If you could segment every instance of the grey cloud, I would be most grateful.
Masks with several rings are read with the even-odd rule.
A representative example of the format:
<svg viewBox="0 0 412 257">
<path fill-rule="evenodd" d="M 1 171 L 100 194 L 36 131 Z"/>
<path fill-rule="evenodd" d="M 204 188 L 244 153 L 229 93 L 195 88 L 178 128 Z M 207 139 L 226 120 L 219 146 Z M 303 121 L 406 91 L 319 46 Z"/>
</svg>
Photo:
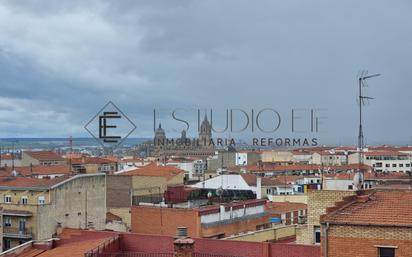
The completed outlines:
<svg viewBox="0 0 412 257">
<path fill-rule="evenodd" d="M 81 125 L 108 100 L 112 100 L 139 122 L 138 131 L 134 136 L 151 136 L 151 112 L 154 108 L 201 107 L 221 109 L 233 107 L 255 108 L 274 107 L 286 115 L 295 107 L 328 109 L 327 133 L 320 137 L 324 143 L 355 143 L 357 123 L 356 114 L 356 74 L 361 67 L 384 75 L 372 82 L 368 92 L 376 98 L 366 109 L 366 135 L 370 143 L 408 143 L 411 135 L 409 97 L 412 92 L 411 86 L 412 34 L 406 33 L 412 29 L 411 16 L 412 6 L 409 1 L 320 1 L 139 1 L 58 1 L 6 1 L 0 4 L 0 53 L 1 97 L 38 102 L 47 101 L 50 109 L 68 121 L 67 127 Z M 36 128 L 38 136 L 65 136 L 69 133 L 84 135 L 81 130 L 59 129 Z M 4 128 L 0 137 L 14 134 L 9 126 Z M 52 124 L 50 118 L 39 115 L 45 123 Z M 13 125 L 25 128 L 25 119 Z M 285 128 L 284 136 L 291 136 Z"/>
</svg>

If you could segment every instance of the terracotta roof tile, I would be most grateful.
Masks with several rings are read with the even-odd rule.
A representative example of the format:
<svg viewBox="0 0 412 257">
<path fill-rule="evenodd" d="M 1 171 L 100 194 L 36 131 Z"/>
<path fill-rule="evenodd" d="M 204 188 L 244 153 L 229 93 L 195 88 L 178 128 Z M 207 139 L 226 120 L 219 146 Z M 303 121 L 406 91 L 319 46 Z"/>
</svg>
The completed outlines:
<svg viewBox="0 0 412 257">
<path fill-rule="evenodd" d="M 13 155 L 11 154 L 1 154 L 1 160 L 11 160 L 13 159 Z M 14 160 L 20 160 L 20 159 L 19 155 L 14 155 Z"/>
<path fill-rule="evenodd" d="M 0 178 L 0 187 L 15 188 L 48 188 L 63 181 L 68 178 L 65 176 L 64 176 L 52 179 L 43 179 L 24 177 L 6 177 Z"/>
<path fill-rule="evenodd" d="M 50 151 L 27 151 L 23 152 L 35 159 L 40 160 L 55 160 L 61 161 L 65 160 L 58 154 L 54 152 Z"/>
<path fill-rule="evenodd" d="M 14 166 L 14 170 L 17 171 L 18 175 L 25 176 L 38 175 L 42 175 L 63 174 L 69 174 L 71 173 L 71 169 L 69 165 L 33 165 L 32 167 L 29 166 L 15 167 Z M 12 176 L 12 171 L 13 171 L 11 167 L 8 167 L 3 170 L 0 170 L 0 177 L 8 176 Z"/>
<path fill-rule="evenodd" d="M 408 154 L 395 151 L 369 151 L 362 153 L 366 156 L 407 156 Z"/>
<path fill-rule="evenodd" d="M 398 173 L 394 172 L 390 173 L 367 172 L 364 173 L 364 178 L 367 180 L 391 180 L 397 179 L 395 180 L 404 179 L 410 179 L 410 175 L 403 173 Z M 340 172 L 342 173 L 324 174 L 325 177 L 338 180 L 352 180 L 355 174 L 355 172 L 345 173 L 347 172 Z"/>
<path fill-rule="evenodd" d="M 271 212 L 272 213 L 282 213 L 295 211 L 307 209 L 307 204 L 302 203 L 282 202 L 268 202 L 266 205 L 267 210 Z"/>
<path fill-rule="evenodd" d="M 84 257 L 86 252 L 87 252 L 95 248 L 104 243 L 107 239 L 96 239 L 94 240 L 89 240 L 63 245 L 50 250 L 44 252 L 39 255 L 36 256 L 41 257 L 57 257 L 55 256 L 62 257 Z"/>
<path fill-rule="evenodd" d="M 104 164 L 115 163 L 119 161 L 100 157 L 82 156 L 84 157 L 77 158 L 73 158 L 70 160 L 72 164 Z"/>
<path fill-rule="evenodd" d="M 164 177 L 168 180 L 182 173 L 184 173 L 184 170 L 182 170 L 173 166 L 157 166 L 157 164 L 150 164 L 136 169 L 122 173 L 119 175 L 128 176 L 149 176 L 160 177 Z"/>
<path fill-rule="evenodd" d="M 341 224 L 366 225 L 389 226 L 405 226 L 412 227 L 412 217 L 411 213 L 412 207 L 412 191 L 400 190 L 398 191 L 377 191 L 369 195 L 363 196 L 345 206 L 322 217 L 322 222 L 327 222 Z"/>
</svg>

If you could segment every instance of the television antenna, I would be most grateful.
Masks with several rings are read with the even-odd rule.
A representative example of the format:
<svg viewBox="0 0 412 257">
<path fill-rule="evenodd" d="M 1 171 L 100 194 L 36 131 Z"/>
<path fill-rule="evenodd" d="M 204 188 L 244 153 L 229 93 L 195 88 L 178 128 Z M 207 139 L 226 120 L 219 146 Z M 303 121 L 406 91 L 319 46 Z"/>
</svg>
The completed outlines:
<svg viewBox="0 0 412 257">
<path fill-rule="evenodd" d="M 367 80 L 371 78 L 380 76 L 382 74 L 376 74 L 368 75 L 368 70 L 363 70 L 358 73 L 357 79 L 358 78 L 359 93 L 358 97 L 359 115 L 359 123 L 358 146 L 358 168 L 357 173 L 354 177 L 354 183 L 358 191 L 362 190 L 364 179 L 364 171 L 362 170 L 364 146 L 364 138 L 362 122 L 362 107 L 370 102 L 368 101 L 374 99 L 363 94 L 362 89 L 368 88 Z"/>
</svg>

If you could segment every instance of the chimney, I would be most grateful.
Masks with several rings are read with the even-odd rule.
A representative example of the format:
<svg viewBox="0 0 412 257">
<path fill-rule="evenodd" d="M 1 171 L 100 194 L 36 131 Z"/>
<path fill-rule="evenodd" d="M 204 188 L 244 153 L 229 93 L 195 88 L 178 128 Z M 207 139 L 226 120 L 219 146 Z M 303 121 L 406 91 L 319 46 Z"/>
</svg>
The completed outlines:
<svg viewBox="0 0 412 257">
<path fill-rule="evenodd" d="M 56 232 L 57 236 L 59 236 L 63 231 L 62 223 L 60 222 L 57 223 Z"/>
<path fill-rule="evenodd" d="M 174 257 L 191 257 L 193 256 L 194 248 L 194 240 L 189 237 L 188 238 L 187 228 L 185 227 L 179 227 L 177 228 L 176 237 L 174 243 Z"/>
<path fill-rule="evenodd" d="M 258 175 L 257 177 L 256 188 L 256 198 L 258 199 L 262 199 L 262 185 L 261 187 L 262 182 L 261 184 L 262 177 Z"/>
</svg>

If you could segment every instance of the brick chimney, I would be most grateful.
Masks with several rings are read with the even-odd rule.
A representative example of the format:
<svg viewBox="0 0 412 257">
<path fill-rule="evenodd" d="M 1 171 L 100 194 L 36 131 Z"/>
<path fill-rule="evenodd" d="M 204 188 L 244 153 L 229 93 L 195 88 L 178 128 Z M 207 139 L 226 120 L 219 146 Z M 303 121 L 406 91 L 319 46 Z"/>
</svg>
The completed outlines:
<svg viewBox="0 0 412 257">
<path fill-rule="evenodd" d="M 191 257 L 193 256 L 194 248 L 194 240 L 187 236 L 187 228 L 185 227 L 178 227 L 177 230 L 176 237 L 174 243 L 174 257 Z"/>
</svg>

